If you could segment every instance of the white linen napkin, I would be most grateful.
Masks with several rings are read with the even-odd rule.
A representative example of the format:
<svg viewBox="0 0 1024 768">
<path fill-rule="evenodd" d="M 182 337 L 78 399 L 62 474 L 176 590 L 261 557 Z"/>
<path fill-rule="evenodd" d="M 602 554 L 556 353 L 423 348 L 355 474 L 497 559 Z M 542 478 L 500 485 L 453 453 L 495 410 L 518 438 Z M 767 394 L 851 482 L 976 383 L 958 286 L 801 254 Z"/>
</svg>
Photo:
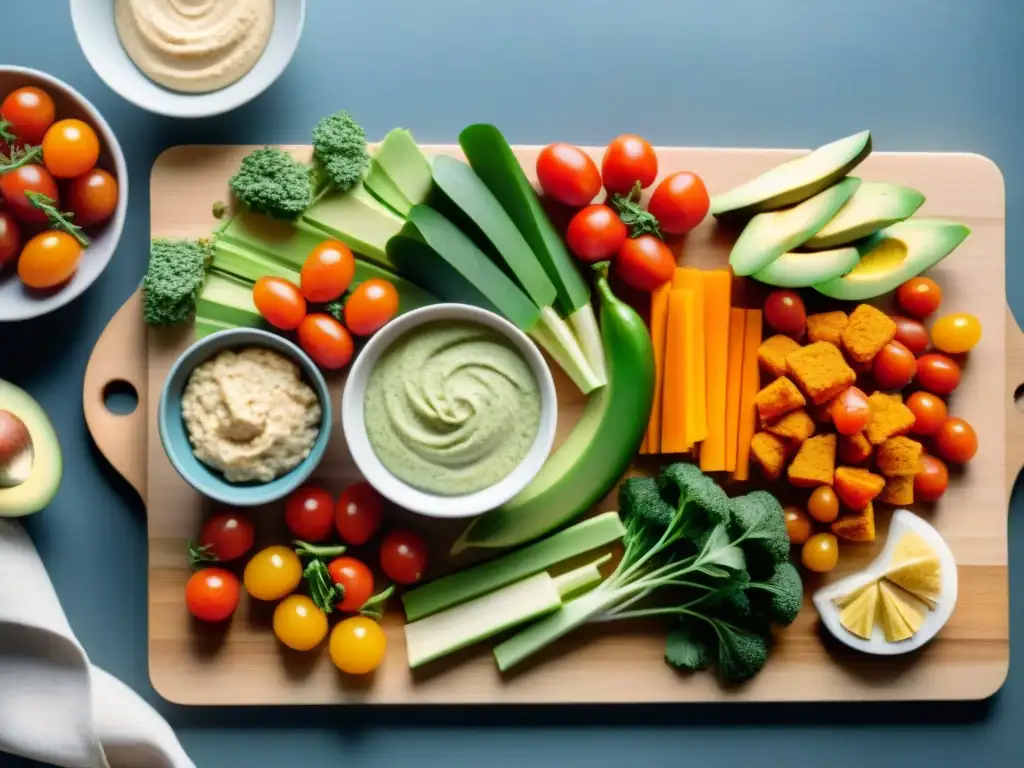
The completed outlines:
<svg viewBox="0 0 1024 768">
<path fill-rule="evenodd" d="M 74 636 L 43 563 L 23 527 L 11 520 L 0 519 L 0 750 L 68 768 L 195 768 L 166 721 L 130 688 L 110 674 L 90 664 L 87 655 Z"/>
</svg>

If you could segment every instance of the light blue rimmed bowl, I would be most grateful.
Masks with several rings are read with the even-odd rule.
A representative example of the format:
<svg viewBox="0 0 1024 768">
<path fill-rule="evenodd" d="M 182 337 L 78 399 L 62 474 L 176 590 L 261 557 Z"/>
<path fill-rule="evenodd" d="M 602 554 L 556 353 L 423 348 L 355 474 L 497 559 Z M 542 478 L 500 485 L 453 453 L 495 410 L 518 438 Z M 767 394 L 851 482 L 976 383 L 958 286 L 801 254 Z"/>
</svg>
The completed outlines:
<svg viewBox="0 0 1024 768">
<path fill-rule="evenodd" d="M 267 331 L 245 328 L 237 328 L 217 332 L 194 343 L 174 363 L 166 379 L 159 401 L 157 418 L 159 435 L 167 457 L 178 474 L 198 492 L 216 501 L 233 506 L 256 506 L 276 501 L 286 496 L 309 477 L 323 458 L 330 436 L 332 420 L 331 399 L 327 384 L 318 368 L 300 348 L 290 341 Z M 253 346 L 270 349 L 292 360 L 300 369 L 304 379 L 316 392 L 322 409 L 322 418 L 317 439 L 309 456 L 291 471 L 267 483 L 230 483 L 216 470 L 206 466 L 194 456 L 182 415 L 181 398 L 189 376 L 196 367 L 225 349 L 238 349 Z"/>
</svg>

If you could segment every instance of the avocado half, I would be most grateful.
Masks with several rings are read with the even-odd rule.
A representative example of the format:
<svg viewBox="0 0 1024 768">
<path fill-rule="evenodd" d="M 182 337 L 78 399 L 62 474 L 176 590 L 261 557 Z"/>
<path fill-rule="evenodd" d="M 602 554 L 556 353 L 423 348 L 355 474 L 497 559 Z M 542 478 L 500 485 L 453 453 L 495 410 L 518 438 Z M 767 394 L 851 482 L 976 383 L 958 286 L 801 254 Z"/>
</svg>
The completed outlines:
<svg viewBox="0 0 1024 768">
<path fill-rule="evenodd" d="M 797 204 L 811 197 L 844 177 L 870 154 L 872 148 L 870 131 L 866 130 L 825 145 L 802 157 L 786 162 L 731 190 L 712 197 L 709 211 L 717 218 L 728 223 L 741 222 L 756 214 Z"/>
<path fill-rule="evenodd" d="M 890 225 L 909 218 L 924 204 L 925 196 L 920 192 L 907 186 L 878 182 L 868 182 L 862 184 L 850 199 L 822 229 L 805 243 L 804 247 L 814 249 L 828 249 L 849 244 L 868 236 Z"/>
<path fill-rule="evenodd" d="M 808 252 L 793 252 L 785 253 L 766 267 L 751 276 L 760 282 L 777 287 L 797 288 L 813 286 L 842 276 L 851 271 L 858 263 L 860 256 L 857 248 L 851 246 L 831 250 Z"/>
<path fill-rule="evenodd" d="M 959 223 L 935 219 L 910 219 L 887 227 L 859 244 L 860 261 L 848 274 L 813 286 L 818 292 L 835 299 L 854 301 L 866 300 L 891 291 L 907 280 L 934 266 L 964 241 L 970 233 L 970 229 Z"/>
<path fill-rule="evenodd" d="M 35 513 L 49 504 L 58 489 L 62 474 L 62 454 L 56 433 L 48 417 L 36 401 L 23 390 L 0 378 L 0 411 L 8 411 L 23 423 L 29 434 L 31 447 L 7 464 L 0 467 L 0 517 L 18 517 Z"/>
<path fill-rule="evenodd" d="M 852 196 L 861 183 L 860 179 L 849 177 L 791 208 L 758 214 L 745 227 L 731 250 L 729 262 L 736 276 L 752 275 L 763 269 L 787 252 L 801 245 L 820 230 Z"/>
</svg>

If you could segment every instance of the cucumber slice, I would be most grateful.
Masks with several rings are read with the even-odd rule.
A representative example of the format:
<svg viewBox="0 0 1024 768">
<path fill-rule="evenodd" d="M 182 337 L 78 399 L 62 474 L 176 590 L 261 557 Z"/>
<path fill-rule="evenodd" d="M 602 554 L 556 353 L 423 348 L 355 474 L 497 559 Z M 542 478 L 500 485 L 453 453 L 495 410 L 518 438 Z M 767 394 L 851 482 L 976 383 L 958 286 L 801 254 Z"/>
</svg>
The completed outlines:
<svg viewBox="0 0 1024 768">
<path fill-rule="evenodd" d="M 376 161 L 405 198 L 413 205 L 424 203 L 428 196 L 431 186 L 430 164 L 407 129 L 393 129 L 385 137 L 374 156 Z"/>
<path fill-rule="evenodd" d="M 552 306 L 556 297 L 556 289 L 527 242 L 496 198 L 467 163 L 447 156 L 435 158 L 432 171 L 433 181 L 451 204 L 455 214 L 452 218 L 467 235 L 477 229 L 502 261 L 510 274 L 538 307 Z"/>
<path fill-rule="evenodd" d="M 785 253 L 769 265 L 751 276 L 756 280 L 772 286 L 796 288 L 813 286 L 846 274 L 856 266 L 860 257 L 856 247 L 849 247 L 823 251 Z"/>
<path fill-rule="evenodd" d="M 606 512 L 578 523 L 547 538 L 496 559 L 453 573 L 405 593 L 402 598 L 408 622 L 412 622 L 495 590 L 620 539 L 625 532 L 617 512 Z"/>
<path fill-rule="evenodd" d="M 400 215 L 407 216 L 412 206 L 411 202 L 402 193 L 376 160 L 371 160 L 369 172 L 364 182 L 364 186 L 378 199 Z"/>
<path fill-rule="evenodd" d="M 404 219 L 391 211 L 373 197 L 363 186 L 359 185 L 346 193 L 329 193 L 312 204 L 300 218 L 300 224 L 309 224 L 313 230 L 343 242 L 362 255 L 385 266 L 391 266 L 385 253 L 388 240 L 399 232 L 404 224 Z"/>
<path fill-rule="evenodd" d="M 926 196 L 911 188 L 891 183 L 876 182 L 862 184 L 852 197 L 822 229 L 803 245 L 808 248 L 827 249 L 852 243 L 876 232 L 881 229 L 910 217 L 923 205 Z"/>
<path fill-rule="evenodd" d="M 223 330 L 228 330 L 239 326 L 208 318 L 196 315 L 194 322 L 194 337 L 196 341 Z"/>
<path fill-rule="evenodd" d="M 197 329 L 197 338 L 199 331 L 198 327 L 200 318 L 213 322 L 224 324 L 228 327 L 260 327 L 263 323 L 262 317 L 253 302 L 252 293 L 253 284 L 215 271 L 210 271 L 198 298 L 196 307 Z"/>
<path fill-rule="evenodd" d="M 222 224 L 215 237 L 214 243 L 227 242 L 270 260 L 278 261 L 296 271 L 300 270 L 310 252 L 325 238 L 297 229 L 293 223 L 275 219 L 244 209 Z"/>
<path fill-rule="evenodd" d="M 274 276 L 283 278 L 298 285 L 300 280 L 298 271 L 276 260 L 262 256 L 227 240 L 219 238 L 213 242 L 211 267 L 225 273 L 250 282 L 254 282 L 264 276 Z"/>
</svg>

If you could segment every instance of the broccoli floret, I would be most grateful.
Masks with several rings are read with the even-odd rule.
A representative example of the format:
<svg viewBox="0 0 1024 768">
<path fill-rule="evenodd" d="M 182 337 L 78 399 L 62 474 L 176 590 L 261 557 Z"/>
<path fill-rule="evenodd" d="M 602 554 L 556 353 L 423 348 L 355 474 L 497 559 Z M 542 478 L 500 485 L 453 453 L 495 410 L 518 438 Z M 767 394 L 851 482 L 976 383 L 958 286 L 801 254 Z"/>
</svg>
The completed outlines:
<svg viewBox="0 0 1024 768">
<path fill-rule="evenodd" d="M 726 621 L 711 618 L 707 620 L 713 628 L 718 640 L 717 657 L 718 676 L 725 683 L 739 683 L 748 680 L 757 674 L 767 661 L 769 648 L 769 636 L 760 632 L 754 632 Z"/>
<path fill-rule="evenodd" d="M 144 319 L 147 324 L 159 326 L 180 323 L 188 320 L 194 308 L 205 279 L 206 269 L 210 259 L 209 243 L 205 241 L 186 240 L 154 239 L 151 244 L 149 263 L 142 284 Z"/>
<path fill-rule="evenodd" d="M 265 147 L 254 151 L 244 157 L 238 170 L 228 183 L 234 195 L 252 210 L 279 219 L 294 220 L 312 203 L 312 170 L 278 147 Z"/>
<path fill-rule="evenodd" d="M 783 626 L 788 626 L 794 621 L 803 605 L 803 587 L 802 580 L 796 567 L 788 560 L 779 563 L 773 575 L 766 582 L 752 582 L 748 588 L 748 595 L 755 611 L 768 620 Z"/>
<path fill-rule="evenodd" d="M 676 514 L 675 510 L 667 504 L 660 494 L 657 483 L 651 478 L 632 477 L 628 479 L 620 486 L 619 495 L 620 508 L 628 525 L 631 521 L 649 523 L 662 530 L 666 529 L 671 523 Z"/>
<path fill-rule="evenodd" d="M 342 192 L 347 191 L 358 183 L 369 166 L 369 157 L 364 129 L 345 111 L 339 111 L 320 120 L 313 131 L 312 142 L 314 158 L 322 168 L 333 187 Z"/>
<path fill-rule="evenodd" d="M 788 558 L 791 543 L 786 528 L 783 510 L 777 499 L 766 491 L 754 491 L 743 496 L 731 499 L 729 505 L 731 519 L 730 531 L 746 553 L 754 578 L 760 578 L 774 572 L 775 566 Z"/>
<path fill-rule="evenodd" d="M 685 463 L 676 463 L 662 469 L 659 479 L 659 485 L 665 501 L 683 514 L 683 528 L 687 536 L 694 537 L 705 530 L 729 521 L 729 500 L 726 494 L 714 480 L 705 474 L 696 465 Z"/>
</svg>

